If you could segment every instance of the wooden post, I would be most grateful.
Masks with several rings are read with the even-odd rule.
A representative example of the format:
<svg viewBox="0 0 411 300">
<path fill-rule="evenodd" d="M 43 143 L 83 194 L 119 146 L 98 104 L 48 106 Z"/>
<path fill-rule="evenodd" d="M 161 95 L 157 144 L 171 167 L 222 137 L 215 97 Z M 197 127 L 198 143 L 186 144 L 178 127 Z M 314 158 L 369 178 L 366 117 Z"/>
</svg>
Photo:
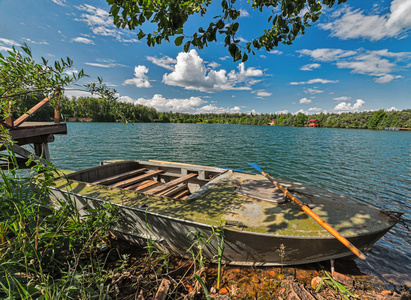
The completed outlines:
<svg viewBox="0 0 411 300">
<path fill-rule="evenodd" d="M 34 144 L 35 152 L 35 153 L 38 157 L 42 157 L 49 162 L 50 162 L 50 155 L 48 145 L 48 143 L 42 143 L 40 144 Z"/>
<path fill-rule="evenodd" d="M 11 127 L 15 126 L 14 125 L 13 117 L 12 114 L 12 110 L 10 100 L 8 100 L 6 105 L 9 111 L 10 115 L 10 116 L 5 118 L 5 123 Z"/>
<path fill-rule="evenodd" d="M 54 117 L 54 123 L 59 124 L 60 124 L 60 102 L 57 102 L 59 103 L 55 106 Z"/>
</svg>

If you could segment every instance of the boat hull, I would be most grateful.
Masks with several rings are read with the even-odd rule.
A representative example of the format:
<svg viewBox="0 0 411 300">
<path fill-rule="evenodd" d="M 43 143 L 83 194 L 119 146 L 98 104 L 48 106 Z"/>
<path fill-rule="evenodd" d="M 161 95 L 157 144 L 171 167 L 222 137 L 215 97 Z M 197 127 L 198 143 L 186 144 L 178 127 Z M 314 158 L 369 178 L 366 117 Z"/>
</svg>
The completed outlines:
<svg viewBox="0 0 411 300">
<path fill-rule="evenodd" d="M 241 223 L 233 224 L 226 223 L 223 227 L 224 239 L 224 247 L 222 261 L 227 264 L 235 265 L 262 266 L 298 265 L 318 262 L 345 257 L 352 257 L 353 253 L 332 236 L 315 237 L 293 236 L 287 236 L 244 231 L 241 227 Z M 218 252 L 219 238 L 213 234 L 216 227 L 190 220 L 186 220 L 152 212 L 144 206 L 138 208 L 112 203 L 118 210 L 119 215 L 118 222 L 112 231 L 119 237 L 138 244 L 152 243 L 162 251 L 175 253 L 184 257 L 192 257 L 193 252 L 198 254 L 200 247 L 203 255 L 211 261 L 215 261 Z M 82 215 L 87 214 L 87 209 L 104 209 L 108 201 L 82 195 L 74 192 L 69 192 L 54 188 L 54 198 L 59 199 L 72 199 Z M 396 224 L 393 220 L 390 225 L 381 230 L 357 236 L 345 236 L 349 241 L 362 251 L 369 251 L 372 245 Z M 198 239 L 199 234 L 202 238 L 203 242 Z"/>
</svg>

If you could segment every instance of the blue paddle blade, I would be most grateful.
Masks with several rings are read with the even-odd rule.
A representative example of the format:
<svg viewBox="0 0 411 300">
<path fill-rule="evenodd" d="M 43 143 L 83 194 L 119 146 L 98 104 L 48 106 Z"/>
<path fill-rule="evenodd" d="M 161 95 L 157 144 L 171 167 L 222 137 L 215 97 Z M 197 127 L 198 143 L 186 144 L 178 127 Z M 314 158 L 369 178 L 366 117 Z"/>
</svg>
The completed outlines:
<svg viewBox="0 0 411 300">
<path fill-rule="evenodd" d="M 249 163 L 249 165 L 261 173 L 263 173 L 262 169 L 255 163 Z"/>
</svg>

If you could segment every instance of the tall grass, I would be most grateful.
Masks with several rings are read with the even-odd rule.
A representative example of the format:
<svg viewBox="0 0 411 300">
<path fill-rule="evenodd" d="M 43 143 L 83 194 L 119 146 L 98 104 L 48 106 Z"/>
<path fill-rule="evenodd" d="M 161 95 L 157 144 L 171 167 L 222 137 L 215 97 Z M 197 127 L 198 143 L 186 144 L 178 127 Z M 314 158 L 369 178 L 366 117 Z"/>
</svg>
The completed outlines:
<svg viewBox="0 0 411 300">
<path fill-rule="evenodd" d="M 68 195 L 65 200 L 55 203 L 50 200 L 52 195 L 51 187 L 57 172 L 51 165 L 44 166 L 39 161 L 35 162 L 29 173 L 25 173 L 18 169 L 15 154 L 10 150 L 8 154 L 9 167 L 5 169 L 0 169 L 1 184 L 0 191 L 0 298 L 9 299 L 58 299 L 91 298 L 106 299 L 110 297 L 111 287 L 106 285 L 107 273 L 104 269 L 104 259 L 97 256 L 96 245 L 104 239 L 107 231 L 116 219 L 116 209 L 107 203 L 105 210 L 95 211 L 89 211 L 80 217 L 79 213 Z"/>
</svg>

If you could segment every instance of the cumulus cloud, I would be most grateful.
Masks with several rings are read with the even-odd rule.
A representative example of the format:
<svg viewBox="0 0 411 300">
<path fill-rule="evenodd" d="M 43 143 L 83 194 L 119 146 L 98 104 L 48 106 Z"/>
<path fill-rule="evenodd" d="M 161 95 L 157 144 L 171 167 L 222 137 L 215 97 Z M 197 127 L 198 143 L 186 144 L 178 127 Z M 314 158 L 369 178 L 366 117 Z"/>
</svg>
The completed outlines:
<svg viewBox="0 0 411 300">
<path fill-rule="evenodd" d="M 260 81 L 254 78 L 257 77 L 263 76 L 263 71 L 252 67 L 246 68 L 243 62 L 238 65 L 238 71 L 232 70 L 227 75 L 227 71 L 222 69 L 218 70 L 208 70 L 203 60 L 194 49 L 187 53 L 182 52 L 178 54 L 173 72 L 166 74 L 164 73 L 162 82 L 168 85 L 175 86 L 179 86 L 189 90 L 196 90 L 204 92 L 211 92 L 227 90 L 251 90 L 250 86 Z"/>
<path fill-rule="evenodd" d="M 160 94 L 156 94 L 150 99 L 143 98 L 133 99 L 128 96 L 123 96 L 119 98 L 120 101 L 125 102 L 142 105 L 155 108 L 158 111 L 164 111 L 183 112 L 196 114 L 203 113 L 237 113 L 241 111 L 241 107 L 237 106 L 230 108 L 219 107 L 214 104 L 210 104 L 204 105 L 208 102 L 199 97 L 181 98 L 166 98 Z"/>
<path fill-rule="evenodd" d="M 339 81 L 337 80 L 330 80 L 318 78 L 314 79 L 313 79 L 303 82 L 290 82 L 290 85 L 297 85 L 314 84 L 318 83 L 325 84 L 332 83 L 336 83 Z"/>
<path fill-rule="evenodd" d="M 198 107 L 207 102 L 198 97 L 191 97 L 187 99 L 177 98 L 166 99 L 163 95 L 159 94 L 155 94 L 151 99 L 139 98 L 135 100 L 127 96 L 123 96 L 119 98 L 120 101 L 133 103 L 155 108 L 158 111 L 163 111 L 184 112 L 192 112 Z"/>
<path fill-rule="evenodd" d="M 287 114 L 290 112 L 287 110 L 279 110 L 281 111 L 276 111 L 275 114 L 281 114 L 279 115 L 283 114 Z"/>
<path fill-rule="evenodd" d="M 351 104 L 352 103 L 342 102 L 340 103 L 335 106 L 334 111 L 339 112 L 357 112 L 361 110 L 362 110 L 363 106 L 365 103 L 365 101 L 361 99 L 357 99 L 356 102 L 357 103 Z"/>
<path fill-rule="evenodd" d="M 411 59 L 411 52 L 391 52 L 386 49 L 370 51 L 363 49 L 359 49 L 356 51 L 348 51 L 340 49 L 333 49 L 323 48 L 325 49 L 308 50 L 306 49 L 299 51 L 300 54 L 309 56 L 315 60 L 334 63 L 339 69 L 351 69 L 351 73 L 377 77 L 373 80 L 377 83 L 387 83 L 393 80 L 401 77 L 401 76 L 390 74 L 401 68 L 407 68 L 411 67 L 411 64 L 407 64 Z"/>
<path fill-rule="evenodd" d="M 337 97 L 333 98 L 333 100 L 340 101 L 347 101 L 351 100 L 351 97 L 347 96 L 340 96 L 342 97 Z"/>
<path fill-rule="evenodd" d="M 150 83 L 146 74 L 149 70 L 148 68 L 142 65 L 140 65 L 135 67 L 134 72 L 134 78 L 125 80 L 123 84 L 126 85 L 134 85 L 139 88 L 148 88 L 152 87 Z"/>
<path fill-rule="evenodd" d="M 164 56 L 161 58 L 150 56 L 145 57 L 151 62 L 156 65 L 164 68 L 171 71 L 174 71 L 175 64 L 177 63 L 177 60 L 172 58 L 168 56 Z"/>
<path fill-rule="evenodd" d="M 196 109 L 194 113 L 196 114 L 209 113 L 221 114 L 222 113 L 238 113 L 241 111 L 241 107 L 237 106 L 231 107 L 233 108 L 225 107 L 227 108 L 222 107 L 218 107 L 214 104 L 210 104 Z"/>
<path fill-rule="evenodd" d="M 70 40 L 73 42 L 82 43 L 86 44 L 90 44 L 94 45 L 95 44 L 93 40 L 83 37 L 77 37 Z"/>
<path fill-rule="evenodd" d="M 300 104 L 308 104 L 312 102 L 313 101 L 309 99 L 304 97 L 305 98 L 301 98 L 299 101 Z"/>
<path fill-rule="evenodd" d="M 208 64 L 209 69 L 210 68 L 213 68 L 214 69 L 219 67 L 220 66 L 222 65 L 216 62 L 212 62 Z"/>
<path fill-rule="evenodd" d="M 400 110 L 395 107 L 392 107 L 384 110 L 388 112 L 394 111 L 398 111 Z"/>
<path fill-rule="evenodd" d="M 320 67 L 321 65 L 317 63 L 312 63 L 314 64 L 308 64 L 301 67 L 300 70 L 307 71 L 311 71 Z"/>
<path fill-rule="evenodd" d="M 386 38 L 394 37 L 401 38 L 411 29 L 411 1 L 407 0 L 392 0 L 390 8 L 390 13 L 386 14 L 365 14 L 361 9 L 353 9 L 349 6 L 345 7 L 338 11 L 332 16 L 334 20 L 328 23 L 319 25 L 320 28 L 331 31 L 331 36 L 334 36 L 344 40 L 349 39 L 362 38 L 374 41 L 380 40 Z"/>
</svg>

